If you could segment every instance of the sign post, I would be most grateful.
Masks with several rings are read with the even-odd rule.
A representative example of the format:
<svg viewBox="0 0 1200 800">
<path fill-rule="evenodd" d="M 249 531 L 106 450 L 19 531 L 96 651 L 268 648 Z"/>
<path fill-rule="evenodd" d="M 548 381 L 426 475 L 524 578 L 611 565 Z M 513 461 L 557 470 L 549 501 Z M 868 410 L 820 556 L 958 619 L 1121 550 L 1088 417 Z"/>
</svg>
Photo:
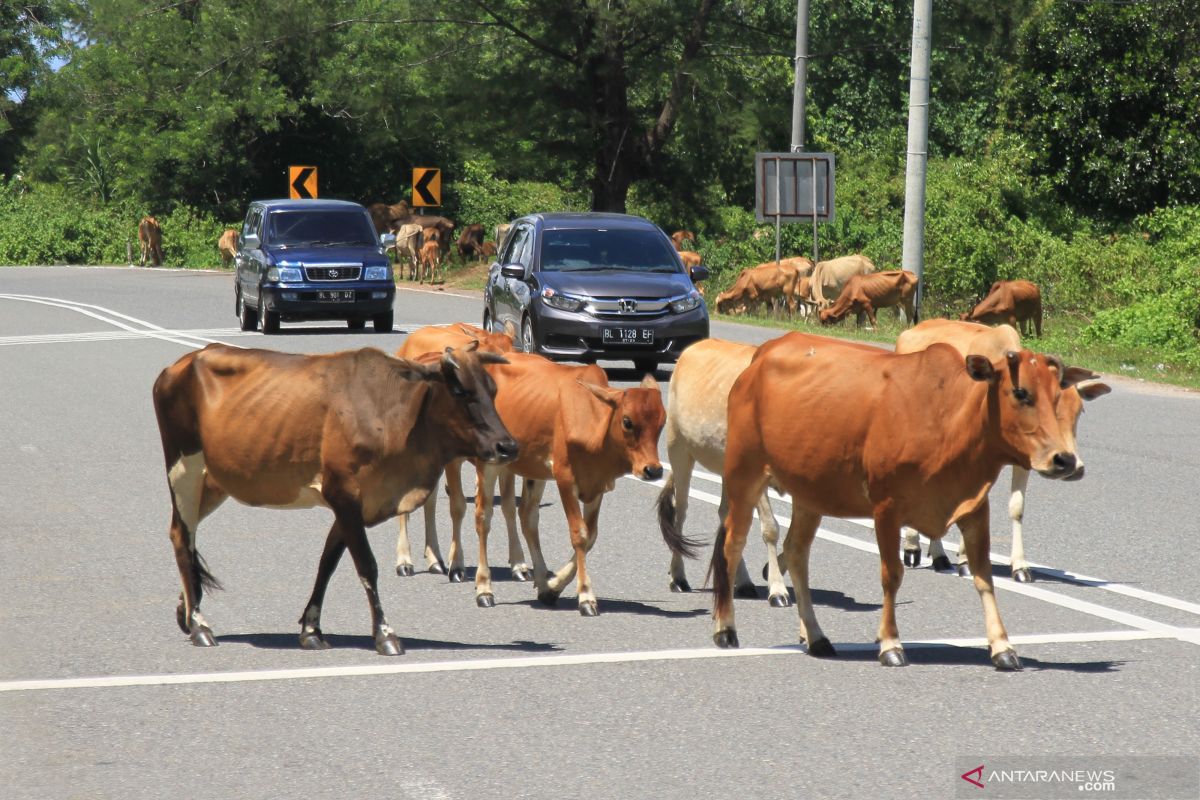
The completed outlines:
<svg viewBox="0 0 1200 800">
<path fill-rule="evenodd" d="M 318 198 L 317 181 L 317 166 L 289 166 L 289 199 L 314 199 Z"/>
<path fill-rule="evenodd" d="M 756 153 L 756 219 L 759 223 L 773 221 L 776 228 L 776 262 L 780 260 L 781 223 L 811 222 L 814 228 L 814 263 L 818 256 L 816 234 L 817 222 L 833 222 L 835 211 L 835 159 L 833 154 L 800 152 L 776 153 Z"/>
<path fill-rule="evenodd" d="M 417 207 L 441 206 L 441 181 L 440 168 L 418 167 L 413 169 L 412 192 L 412 206 Z"/>
</svg>

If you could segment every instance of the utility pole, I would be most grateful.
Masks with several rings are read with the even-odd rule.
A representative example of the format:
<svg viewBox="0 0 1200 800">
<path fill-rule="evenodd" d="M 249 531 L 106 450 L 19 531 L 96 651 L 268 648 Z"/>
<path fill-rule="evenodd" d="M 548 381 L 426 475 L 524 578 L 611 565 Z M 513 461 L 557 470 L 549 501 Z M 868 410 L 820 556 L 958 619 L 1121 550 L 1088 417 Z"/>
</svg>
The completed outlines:
<svg viewBox="0 0 1200 800">
<path fill-rule="evenodd" d="M 915 273 L 918 279 L 916 296 L 914 302 L 914 323 L 920 320 L 920 304 L 923 294 L 924 221 L 928 138 L 929 83 L 932 13 L 932 0 L 914 0 L 911 57 L 909 119 L 908 127 L 905 208 L 903 234 L 902 268 Z"/>
<path fill-rule="evenodd" d="M 804 151 L 805 131 L 806 80 L 807 72 L 809 13 L 809 0 L 797 0 L 797 12 L 792 120 L 792 135 L 790 151 L 796 153 Z M 814 264 L 818 257 L 818 249 L 816 207 L 814 198 L 813 213 L 813 258 Z M 777 217 L 776 260 L 778 264 L 780 257 L 780 235 Z M 814 194 L 816 182 L 816 164 L 812 161 Z"/>
</svg>

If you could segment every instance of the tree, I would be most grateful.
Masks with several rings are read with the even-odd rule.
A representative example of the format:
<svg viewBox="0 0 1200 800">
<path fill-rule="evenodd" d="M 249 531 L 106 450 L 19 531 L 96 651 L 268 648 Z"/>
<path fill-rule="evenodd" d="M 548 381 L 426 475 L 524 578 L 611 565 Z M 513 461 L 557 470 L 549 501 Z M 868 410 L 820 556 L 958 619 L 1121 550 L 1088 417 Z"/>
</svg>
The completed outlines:
<svg viewBox="0 0 1200 800">
<path fill-rule="evenodd" d="M 24 3 L 0 3 L 0 174 L 11 172 L 17 153 L 15 145 L 31 128 L 36 112 L 25 102 L 32 87 L 49 72 L 51 59 L 62 51 L 63 43 L 60 10 L 56 2 L 28 2 Z"/>
</svg>

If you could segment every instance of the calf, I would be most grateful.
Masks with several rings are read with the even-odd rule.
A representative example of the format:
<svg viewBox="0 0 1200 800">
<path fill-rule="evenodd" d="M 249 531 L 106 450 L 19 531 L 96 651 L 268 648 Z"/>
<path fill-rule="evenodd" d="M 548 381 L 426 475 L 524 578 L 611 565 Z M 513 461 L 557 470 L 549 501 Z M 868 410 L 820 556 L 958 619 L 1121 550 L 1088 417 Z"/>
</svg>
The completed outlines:
<svg viewBox="0 0 1200 800">
<path fill-rule="evenodd" d="M 860 323 L 864 312 L 873 327 L 876 323 L 875 309 L 895 306 L 901 320 L 912 320 L 914 312 L 914 302 L 918 277 L 910 271 L 895 270 L 875 273 L 854 275 L 845 284 L 837 300 L 831 307 L 821 310 L 819 314 L 820 322 L 827 325 L 840 321 L 849 313 L 857 312 Z"/>
<path fill-rule="evenodd" d="M 494 257 L 497 252 L 497 247 L 495 242 L 488 240 L 483 242 L 480 248 L 480 256 L 485 259 Z"/>
<path fill-rule="evenodd" d="M 793 514 L 784 550 L 795 587 L 801 636 L 813 656 L 836 654 L 815 618 L 809 587 L 809 551 L 822 516 L 872 516 L 880 558 L 884 604 L 878 635 L 881 663 L 889 667 L 907 664 L 895 619 L 896 599 L 904 568 L 900 561 L 900 528 L 907 523 L 933 539 L 942 537 L 950 524 L 958 523 L 983 608 L 991 658 L 998 670 L 1021 668 L 999 615 L 988 558 L 990 512 L 986 493 L 1005 464 L 1017 464 L 1057 479 L 1075 475 L 1078 462 L 1072 443 L 1063 436 L 1054 410 L 1062 388 L 1083 377 L 1054 359 L 1025 351 L 1009 351 L 995 362 L 977 353 L 963 357 L 950 345 L 936 344 L 919 353 L 900 355 L 793 332 L 763 345 L 729 391 L 728 434 L 723 476 L 729 507 L 717 535 L 710 568 L 714 584 L 715 643 L 723 648 L 738 646 L 731 589 L 754 509 L 770 480 L 792 496 Z"/>
<path fill-rule="evenodd" d="M 1013 327 L 1003 324 L 993 328 L 975 323 L 936 319 L 926 321 L 902 333 L 896 343 L 896 353 L 917 352 L 939 342 L 951 345 L 963 355 L 977 353 L 996 361 L 1007 351 L 1020 349 L 1020 337 Z M 1014 580 L 1029 583 L 1034 579 L 1023 549 L 1023 517 L 1029 470 L 1014 464 L 1011 468 L 1010 495 L 1008 510 L 1012 527 L 1011 573 Z M 1100 377 L 1094 373 L 1086 376 L 1087 382 L 1065 387 L 1057 401 L 1056 416 L 1064 440 L 1074 449 L 1077 422 L 1085 402 L 1107 394 L 1112 390 L 1108 385 L 1090 380 Z M 920 548 L 916 530 L 906 528 L 904 532 L 904 558 L 906 566 L 918 566 L 920 562 Z M 939 539 L 930 542 L 929 555 L 936 570 L 950 569 L 951 565 Z M 961 575 L 969 575 L 965 548 L 960 548 L 958 570 Z M 1083 461 L 1079 458 L 1077 476 L 1083 473 Z"/>
<path fill-rule="evenodd" d="M 138 236 L 141 253 L 139 265 L 144 267 L 149 256 L 154 266 L 161 266 L 163 262 L 162 243 L 162 233 L 160 223 L 153 216 L 146 216 L 141 219 L 138 226 Z"/>
<path fill-rule="evenodd" d="M 828 298 L 836 298 L 844 285 L 853 275 L 867 274 L 875 271 L 875 265 L 865 256 L 857 254 L 819 262 L 812 268 L 812 300 L 820 308 L 825 308 L 833 301 Z"/>
<path fill-rule="evenodd" d="M 469 257 L 477 259 L 481 257 L 484 238 L 484 225 L 476 223 L 466 226 L 461 233 L 457 242 L 458 254 L 461 260 L 466 261 Z"/>
<path fill-rule="evenodd" d="M 1042 307 L 1040 291 L 1037 285 L 1029 281 L 1016 280 L 1014 281 L 997 281 L 991 287 L 987 296 L 971 310 L 960 315 L 960 320 L 982 323 L 986 325 L 1004 323 L 1019 329 L 1022 335 L 1030 335 L 1029 325 L 1031 321 L 1039 339 L 1042 331 Z"/>
<path fill-rule="evenodd" d="M 234 229 L 226 229 L 219 238 L 218 243 L 218 249 L 223 266 L 227 269 L 235 259 L 237 251 L 238 231 Z"/>
<path fill-rule="evenodd" d="M 218 587 L 196 548 L 197 525 L 229 496 L 252 506 L 283 508 L 328 507 L 335 515 L 319 564 L 315 586 L 301 620 L 300 647 L 307 649 L 327 649 L 319 623 L 327 584 L 345 549 L 349 549 L 369 602 L 376 651 L 383 655 L 401 655 L 403 647 L 385 619 L 377 590 L 377 568 L 364 529 L 423 503 L 433 489 L 444 466 L 459 457 L 474 457 L 497 465 L 514 459 L 518 447 L 498 417 L 493 402 L 495 384 L 482 367 L 504 361 L 501 356 L 465 348 L 418 362 L 395 359 L 372 349 L 311 356 L 242 349 L 217 343 L 184 356 L 161 372 L 152 389 L 172 499 L 171 539 L 183 588 L 176 614 L 178 624 L 198 647 L 217 644 L 199 608 L 203 587 Z"/>
<path fill-rule="evenodd" d="M 418 282 L 423 284 L 427 276 L 431 285 L 435 282 L 441 262 L 441 250 L 439 242 L 439 233 L 437 229 L 431 227 L 425 229 L 424 234 L 425 240 L 420 250 L 419 257 Z"/>
</svg>

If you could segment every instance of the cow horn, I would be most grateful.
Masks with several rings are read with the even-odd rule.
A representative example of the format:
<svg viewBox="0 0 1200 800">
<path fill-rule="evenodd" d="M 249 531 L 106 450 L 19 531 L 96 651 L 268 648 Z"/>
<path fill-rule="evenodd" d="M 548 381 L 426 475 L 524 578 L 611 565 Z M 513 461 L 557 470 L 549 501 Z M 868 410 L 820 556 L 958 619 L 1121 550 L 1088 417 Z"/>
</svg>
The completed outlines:
<svg viewBox="0 0 1200 800">
<path fill-rule="evenodd" d="M 1005 355 L 1007 362 L 1013 386 L 1016 389 L 1019 385 L 1019 369 L 1021 361 L 1021 353 L 1014 351 L 1007 351 Z"/>
<path fill-rule="evenodd" d="M 446 347 L 443 355 L 441 359 L 443 366 L 447 366 L 456 370 L 461 368 L 454 357 L 454 350 L 450 347 Z"/>
</svg>

